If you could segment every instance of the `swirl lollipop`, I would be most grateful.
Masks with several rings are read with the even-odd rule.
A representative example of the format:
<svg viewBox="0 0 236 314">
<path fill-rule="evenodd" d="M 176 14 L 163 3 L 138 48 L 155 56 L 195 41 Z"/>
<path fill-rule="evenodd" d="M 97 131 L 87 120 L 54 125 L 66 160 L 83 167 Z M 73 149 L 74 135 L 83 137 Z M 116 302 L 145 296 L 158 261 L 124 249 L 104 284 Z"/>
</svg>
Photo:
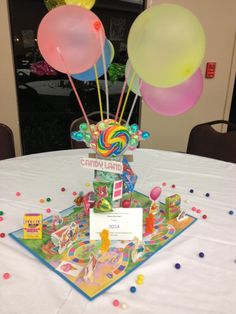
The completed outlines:
<svg viewBox="0 0 236 314">
<path fill-rule="evenodd" d="M 118 125 L 114 125 L 109 127 L 100 134 L 97 145 L 97 151 L 101 156 L 106 157 L 116 157 L 122 154 L 127 147 L 129 143 L 130 137 L 129 132 L 127 127 L 122 126 Z"/>
</svg>

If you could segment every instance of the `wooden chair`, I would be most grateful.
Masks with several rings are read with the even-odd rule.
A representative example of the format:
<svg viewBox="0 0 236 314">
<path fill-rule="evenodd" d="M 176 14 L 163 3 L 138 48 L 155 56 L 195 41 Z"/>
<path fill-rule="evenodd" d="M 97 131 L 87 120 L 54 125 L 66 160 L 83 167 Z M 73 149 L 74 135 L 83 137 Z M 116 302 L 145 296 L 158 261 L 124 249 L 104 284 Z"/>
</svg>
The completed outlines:
<svg viewBox="0 0 236 314">
<path fill-rule="evenodd" d="M 197 125 L 191 130 L 188 142 L 187 153 L 190 154 L 202 156 L 234 163 L 236 163 L 236 125 L 224 120 L 217 120 Z M 219 132 L 215 130 L 212 126 L 218 124 L 225 124 L 229 127 L 226 133 Z"/>
<path fill-rule="evenodd" d="M 0 124 L 0 160 L 2 160 L 15 157 L 14 139 L 12 130 L 6 125 L 1 123 Z"/>
<path fill-rule="evenodd" d="M 85 122 L 85 121 L 84 117 L 79 117 L 72 122 L 70 128 L 70 134 L 75 131 L 78 131 L 81 123 Z M 91 124 L 97 124 L 100 120 L 101 122 L 100 112 L 101 111 L 96 111 L 87 115 L 88 119 Z M 78 142 L 72 139 L 71 140 L 71 147 L 72 149 L 83 148 L 88 148 L 84 142 Z M 110 112 L 109 116 L 111 119 L 115 119 L 115 115 L 111 113 Z M 122 119 L 122 124 L 125 124 L 126 122 L 126 121 Z M 103 112 L 103 116 L 106 117 L 106 112 Z"/>
</svg>

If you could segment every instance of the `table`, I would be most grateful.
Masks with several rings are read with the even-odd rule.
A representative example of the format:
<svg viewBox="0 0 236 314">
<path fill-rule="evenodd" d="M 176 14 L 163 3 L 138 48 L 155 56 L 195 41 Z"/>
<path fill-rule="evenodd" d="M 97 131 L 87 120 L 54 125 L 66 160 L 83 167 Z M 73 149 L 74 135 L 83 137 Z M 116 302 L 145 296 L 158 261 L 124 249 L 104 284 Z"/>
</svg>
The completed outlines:
<svg viewBox="0 0 236 314">
<path fill-rule="evenodd" d="M 88 183 L 92 183 L 93 172 L 79 167 L 79 158 L 88 154 L 87 150 L 70 150 L 25 156 L 0 162 L 0 209 L 4 211 L 3 219 L 0 223 L 0 233 L 6 233 L 6 238 L 0 238 L 0 294 L 1 314 L 12 314 L 47 313 L 51 314 L 105 313 L 118 313 L 123 310 L 112 307 L 112 301 L 116 298 L 129 305 L 125 313 L 198 314 L 235 314 L 236 301 L 236 164 L 178 153 L 154 150 L 145 150 L 139 149 L 134 152 L 133 170 L 140 176 L 135 189 L 147 194 L 153 186 L 166 182 L 166 187 L 162 186 L 164 195 L 179 193 L 182 198 L 183 209 L 200 219 L 182 234 L 151 258 L 135 271 L 114 286 L 104 294 L 91 302 L 86 299 L 7 235 L 11 231 L 21 228 L 24 212 L 42 212 L 47 217 L 46 208 L 50 207 L 54 211 L 59 211 L 72 205 L 74 197 L 72 191 L 89 190 Z M 130 294 L 129 288 L 141 272 L 145 277 L 143 286 L 138 286 L 137 294 Z M 39 199 L 49 197 L 53 200 L 49 203 L 40 204 Z M 4 272 L 9 272 L 11 276 L 7 281 L 2 278 Z M 191 210 L 192 206 L 202 210 L 200 214 Z M 182 267 L 177 271 L 174 266 L 177 261 Z M 197 256 L 201 250 L 205 255 L 204 259 Z M 66 191 L 61 193 L 61 187 L 65 187 Z M 203 213 L 207 215 L 207 219 L 202 218 Z M 228 214 L 230 210 L 234 211 L 233 215 Z M 20 192 L 21 196 L 16 196 L 16 192 Z M 206 198 L 206 192 L 211 195 Z"/>
</svg>

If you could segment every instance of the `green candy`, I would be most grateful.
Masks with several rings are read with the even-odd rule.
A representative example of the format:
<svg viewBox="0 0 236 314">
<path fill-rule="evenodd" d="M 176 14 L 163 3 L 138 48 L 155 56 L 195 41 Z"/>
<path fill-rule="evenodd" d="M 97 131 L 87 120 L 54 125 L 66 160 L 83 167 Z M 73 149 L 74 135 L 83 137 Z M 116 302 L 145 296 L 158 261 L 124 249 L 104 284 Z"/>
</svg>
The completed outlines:
<svg viewBox="0 0 236 314">
<path fill-rule="evenodd" d="M 80 126 L 80 130 L 83 131 L 87 131 L 88 129 L 88 125 L 85 123 L 81 123 Z"/>
<path fill-rule="evenodd" d="M 104 198 L 101 199 L 96 203 L 94 208 L 94 212 L 97 213 L 111 212 L 113 211 L 111 205 L 109 201 Z"/>
</svg>

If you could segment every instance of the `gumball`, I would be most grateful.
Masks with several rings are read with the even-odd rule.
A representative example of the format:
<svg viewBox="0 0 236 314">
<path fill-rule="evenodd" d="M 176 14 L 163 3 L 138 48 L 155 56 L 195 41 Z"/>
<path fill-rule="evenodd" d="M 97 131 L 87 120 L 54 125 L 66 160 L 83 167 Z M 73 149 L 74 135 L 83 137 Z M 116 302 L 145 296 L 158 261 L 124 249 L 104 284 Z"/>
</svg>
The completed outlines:
<svg viewBox="0 0 236 314">
<path fill-rule="evenodd" d="M 149 132 L 145 131 L 141 133 L 143 134 L 141 136 L 143 140 L 145 140 L 149 139 L 151 135 L 150 134 Z"/>
<path fill-rule="evenodd" d="M 80 126 L 80 130 L 83 132 L 88 130 L 88 125 L 85 123 L 81 123 Z"/>
<path fill-rule="evenodd" d="M 104 131 L 106 127 L 105 123 L 103 122 L 99 122 L 97 127 L 98 127 L 99 132 L 100 131 Z"/>
<path fill-rule="evenodd" d="M 92 141 L 92 137 L 91 134 L 86 132 L 84 135 L 84 139 L 86 143 L 90 143 Z"/>
<path fill-rule="evenodd" d="M 130 140 L 129 145 L 133 147 L 136 147 L 138 145 L 138 141 L 134 138 Z"/>
<path fill-rule="evenodd" d="M 129 208 L 131 205 L 131 201 L 129 200 L 123 200 L 122 203 L 122 207 L 125 208 Z"/>
<path fill-rule="evenodd" d="M 136 124 L 132 124 L 130 127 L 132 133 L 136 133 L 139 129 L 138 125 Z"/>
</svg>

